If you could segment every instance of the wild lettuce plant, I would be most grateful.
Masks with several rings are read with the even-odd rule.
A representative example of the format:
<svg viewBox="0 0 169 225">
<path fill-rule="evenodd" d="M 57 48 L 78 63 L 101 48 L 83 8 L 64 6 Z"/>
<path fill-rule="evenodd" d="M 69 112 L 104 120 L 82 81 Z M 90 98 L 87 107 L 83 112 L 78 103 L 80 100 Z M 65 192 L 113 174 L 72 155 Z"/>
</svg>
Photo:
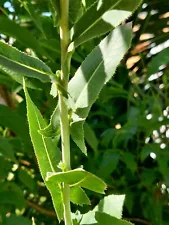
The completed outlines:
<svg viewBox="0 0 169 225">
<path fill-rule="evenodd" d="M 124 200 L 124 195 L 118 196 L 114 195 L 110 195 L 101 200 L 99 204 L 91 211 L 83 215 L 79 212 L 75 214 L 71 213 L 71 202 L 78 205 L 91 204 L 84 188 L 101 194 L 105 194 L 106 184 L 100 178 L 82 168 L 71 169 L 70 154 L 73 154 L 70 148 L 70 136 L 83 153 L 87 156 L 87 151 L 84 139 L 84 135 L 83 126 L 93 104 L 96 100 L 103 87 L 112 77 L 115 72 L 118 65 L 129 48 L 132 40 L 132 23 L 120 24 L 124 21 L 135 11 L 141 2 L 141 0 L 96 0 L 87 6 L 85 0 L 50 0 L 53 25 L 58 31 L 60 35 L 61 51 L 61 61 L 60 70 L 54 72 L 42 61 L 37 58 L 32 57 L 0 41 L 0 69 L 11 76 L 15 80 L 23 85 L 24 92 L 26 97 L 27 113 L 30 134 L 40 171 L 43 179 L 52 197 L 54 207 L 59 221 L 64 220 L 65 225 L 79 224 L 116 225 L 129 225 L 130 223 L 121 219 L 122 215 L 122 208 Z M 38 89 L 41 82 L 46 83 L 51 83 L 51 93 L 56 100 L 56 107 L 52 115 L 48 126 L 39 110 L 30 98 L 28 90 L 30 88 Z M 84 60 L 73 76 L 70 78 L 71 58 L 78 46 L 99 36 L 104 36 L 103 40 L 93 50 Z M 30 12 L 31 5 L 25 4 L 21 1 L 26 10 Z M 35 15 L 32 15 L 39 28 L 42 29 Z M 58 140 L 61 139 L 61 150 Z"/>
</svg>

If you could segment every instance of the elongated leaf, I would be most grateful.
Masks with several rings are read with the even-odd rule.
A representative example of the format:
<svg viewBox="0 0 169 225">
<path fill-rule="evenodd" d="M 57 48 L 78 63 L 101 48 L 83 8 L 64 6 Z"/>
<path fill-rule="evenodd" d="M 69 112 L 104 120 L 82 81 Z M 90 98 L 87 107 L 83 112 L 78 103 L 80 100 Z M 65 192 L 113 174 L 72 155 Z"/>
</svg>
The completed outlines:
<svg viewBox="0 0 169 225">
<path fill-rule="evenodd" d="M 29 95 L 26 89 L 25 82 L 24 83 L 24 90 L 26 98 L 27 108 L 27 113 L 29 125 L 30 134 L 39 166 L 42 177 L 44 179 L 45 183 L 51 194 L 54 206 L 59 220 L 63 219 L 63 208 L 61 196 L 61 191 L 59 186 L 55 183 L 50 182 L 50 181 L 46 182 L 45 179 L 47 173 L 52 171 L 54 172 L 59 171 L 58 167 L 57 166 L 61 159 L 61 153 L 54 144 L 50 138 L 46 138 L 41 135 L 41 134 L 37 131 L 46 127 L 46 124 L 42 116 L 37 108 L 31 100 Z"/>
<path fill-rule="evenodd" d="M 15 48 L 8 45 L 2 42 L 0 42 L 0 70 L 8 74 L 15 79 L 15 77 L 19 76 L 24 77 L 24 76 L 38 79 L 42 81 L 43 82 L 50 82 L 50 77 L 48 76 L 53 76 L 53 74 L 49 67 L 44 63 L 38 59 L 27 55 L 26 54 L 21 52 Z"/>
<path fill-rule="evenodd" d="M 124 202 L 125 195 L 110 195 L 103 198 L 99 203 L 93 210 L 88 212 L 89 213 L 84 214 L 80 224 L 92 224 L 96 223 L 95 214 L 97 212 L 103 212 L 108 214 L 109 215 L 118 219 L 121 219 L 122 215 L 122 210 Z"/>
<path fill-rule="evenodd" d="M 78 186 L 97 192 L 103 194 L 105 189 L 106 189 L 106 184 L 99 178 L 91 173 L 88 172 L 80 168 L 79 169 L 75 169 L 70 171 L 64 172 L 52 173 L 48 173 L 46 179 L 51 181 L 54 183 L 61 183 L 63 182 L 70 185 L 70 187 Z"/>
<path fill-rule="evenodd" d="M 9 19 L 6 17 L 1 16 L 0 19 L 0 33 L 4 34 L 10 37 L 12 37 L 19 41 L 25 46 L 31 48 L 41 55 L 45 53 L 43 49 L 39 44 L 39 43 L 33 35 L 33 34 L 26 29 L 20 26 L 13 21 Z"/>
<path fill-rule="evenodd" d="M 116 27 L 123 21 L 131 15 L 133 11 L 137 10 L 136 9 L 140 4 L 142 0 L 99 0 L 101 1 L 96 1 L 86 12 L 75 25 L 73 29 L 74 30 L 74 34 L 73 38 L 74 44 L 75 47 L 86 41 L 90 39 L 104 34 Z"/>
<path fill-rule="evenodd" d="M 133 224 L 127 221 L 118 219 L 107 214 L 106 213 L 96 212 L 95 217 L 98 222 L 98 225 L 131 225 Z"/>
<path fill-rule="evenodd" d="M 84 61 L 77 71 L 72 79 L 70 80 L 68 89 L 70 94 L 69 101 L 70 108 L 72 108 L 74 113 L 72 117 L 73 121 L 71 124 L 71 135 L 74 141 L 83 152 L 85 152 L 84 140 L 84 135 L 82 130 L 84 121 L 88 114 L 92 105 L 96 100 L 101 90 L 106 82 L 108 82 L 115 72 L 116 68 L 120 62 L 130 45 L 132 37 L 132 33 L 131 24 L 127 24 L 117 28 L 106 37 L 92 52 Z"/>
</svg>

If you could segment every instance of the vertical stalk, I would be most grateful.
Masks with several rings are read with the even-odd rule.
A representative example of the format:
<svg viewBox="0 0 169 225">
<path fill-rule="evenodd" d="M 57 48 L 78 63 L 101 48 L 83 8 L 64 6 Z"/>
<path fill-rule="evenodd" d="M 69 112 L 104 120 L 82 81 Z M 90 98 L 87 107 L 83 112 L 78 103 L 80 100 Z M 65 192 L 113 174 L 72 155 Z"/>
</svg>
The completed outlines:
<svg viewBox="0 0 169 225">
<path fill-rule="evenodd" d="M 67 50 L 68 50 L 69 38 L 69 28 L 68 24 L 69 14 L 69 0 L 60 0 L 60 28 L 61 50 L 61 82 L 66 92 L 68 88 L 68 84 L 70 63 Z M 64 100 L 64 97 L 59 92 L 59 97 L 60 119 L 61 132 L 62 148 L 62 160 L 64 164 L 65 168 L 65 170 L 69 170 L 71 169 L 70 160 L 70 136 L 69 127 L 68 110 L 67 106 Z M 70 188 L 68 184 L 63 183 L 63 199 L 64 215 L 64 219 L 65 225 L 72 225 L 71 215 L 70 200 Z"/>
</svg>

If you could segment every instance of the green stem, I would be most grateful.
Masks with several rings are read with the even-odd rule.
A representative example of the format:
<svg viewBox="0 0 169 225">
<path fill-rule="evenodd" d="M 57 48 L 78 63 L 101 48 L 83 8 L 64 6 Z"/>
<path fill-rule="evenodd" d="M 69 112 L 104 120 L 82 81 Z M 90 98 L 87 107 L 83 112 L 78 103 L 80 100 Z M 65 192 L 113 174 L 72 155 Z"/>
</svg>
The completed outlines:
<svg viewBox="0 0 169 225">
<path fill-rule="evenodd" d="M 66 92 L 67 92 L 68 86 L 69 75 L 70 65 L 70 60 L 68 56 L 69 33 L 68 21 L 69 15 L 69 0 L 60 0 L 60 28 L 61 50 L 61 81 Z M 69 127 L 68 110 L 67 106 L 65 102 L 64 98 L 60 92 L 59 94 L 59 98 L 60 118 L 61 131 L 62 149 L 62 160 L 64 164 L 65 168 L 65 170 L 69 170 L 71 169 L 70 160 L 70 134 Z M 64 215 L 64 219 L 65 225 L 72 225 L 71 215 L 70 200 L 70 188 L 68 184 L 63 183 L 63 199 Z"/>
</svg>

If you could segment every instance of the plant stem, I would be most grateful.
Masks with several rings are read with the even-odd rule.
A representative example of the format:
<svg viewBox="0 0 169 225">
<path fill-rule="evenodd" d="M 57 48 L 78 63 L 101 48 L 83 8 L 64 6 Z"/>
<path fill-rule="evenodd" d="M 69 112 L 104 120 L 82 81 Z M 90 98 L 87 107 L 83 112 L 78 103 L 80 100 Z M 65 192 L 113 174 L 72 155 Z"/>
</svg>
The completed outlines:
<svg viewBox="0 0 169 225">
<path fill-rule="evenodd" d="M 67 49 L 68 51 L 69 37 L 69 29 L 68 25 L 69 11 L 69 0 L 60 0 L 60 28 L 61 50 L 61 81 L 64 88 L 67 93 L 69 76 L 70 64 L 70 58 L 69 60 Z M 67 106 L 62 95 L 63 94 L 59 94 L 59 98 L 60 118 L 61 133 L 62 147 L 62 160 L 64 164 L 65 168 L 65 170 L 69 170 L 71 169 L 70 160 L 70 134 L 69 127 L 68 110 Z M 63 183 L 63 199 L 64 215 L 64 219 L 65 225 L 72 225 L 71 215 L 70 200 L 70 188 L 68 184 Z"/>
</svg>

